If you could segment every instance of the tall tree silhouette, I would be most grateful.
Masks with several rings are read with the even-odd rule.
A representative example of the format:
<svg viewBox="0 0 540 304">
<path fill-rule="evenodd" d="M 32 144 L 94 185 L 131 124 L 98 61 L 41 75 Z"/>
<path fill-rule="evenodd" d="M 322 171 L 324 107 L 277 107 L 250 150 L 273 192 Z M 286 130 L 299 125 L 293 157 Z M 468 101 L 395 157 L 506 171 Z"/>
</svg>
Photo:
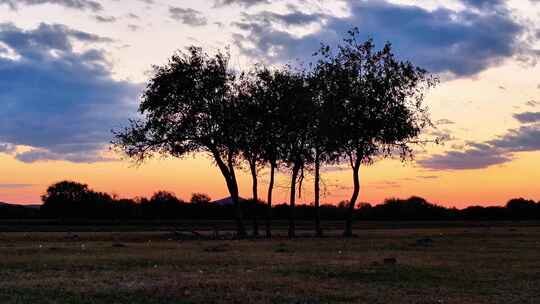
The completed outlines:
<svg viewBox="0 0 540 304">
<path fill-rule="evenodd" d="M 239 192 L 235 169 L 239 161 L 240 147 L 237 131 L 239 120 L 237 109 L 236 75 L 228 68 L 229 55 L 219 52 L 213 56 L 208 55 L 201 48 L 191 47 L 185 52 L 179 52 L 173 55 L 167 64 L 154 67 L 154 72 L 143 94 L 139 110 L 144 119 L 130 121 L 130 126 L 115 132 L 113 144 L 130 157 L 140 162 L 155 154 L 178 157 L 193 153 L 203 152 L 210 155 L 220 170 L 226 182 L 227 187 L 235 206 L 235 218 L 238 237 L 245 237 L 245 230 L 242 220 L 242 211 L 239 200 Z"/>
<path fill-rule="evenodd" d="M 331 85 L 333 80 L 332 75 L 328 73 L 332 69 L 328 69 L 327 64 L 323 61 L 319 61 L 310 73 L 309 84 L 312 96 L 313 97 L 311 107 L 312 118 L 309 127 L 309 144 L 313 160 L 314 188 L 315 226 L 315 232 L 317 236 L 322 236 L 320 208 L 320 197 L 321 167 L 326 164 L 336 163 L 339 162 L 340 143 L 338 133 L 343 114 L 338 106 L 336 106 L 336 100 L 332 98 L 326 98 L 333 88 Z"/>
<path fill-rule="evenodd" d="M 238 110 L 241 117 L 241 122 L 239 125 L 238 134 L 242 156 L 248 165 L 252 181 L 252 199 L 254 204 L 259 204 L 258 187 L 258 183 L 259 169 L 263 167 L 267 162 L 265 153 L 268 137 L 266 128 L 268 127 L 267 119 L 269 118 L 266 107 L 265 88 L 262 87 L 257 77 L 257 71 L 253 71 L 242 74 L 238 82 L 238 93 L 239 105 Z M 255 208 L 253 219 L 253 232 L 254 236 L 259 236 L 258 221 L 258 216 Z"/>
<path fill-rule="evenodd" d="M 309 77 L 304 70 L 297 70 L 287 66 L 278 73 L 275 78 L 276 84 L 273 89 L 281 96 L 279 107 L 279 121 L 283 122 L 282 136 L 281 141 L 283 145 L 283 149 L 281 157 L 284 164 L 291 170 L 289 212 L 290 210 L 288 236 L 291 238 L 295 237 L 295 218 L 296 188 L 298 183 L 300 191 L 303 178 L 303 173 L 306 166 L 312 163 L 313 159 L 309 143 L 310 141 L 310 125 L 313 115 L 313 98 L 311 89 L 309 85 Z"/>
<path fill-rule="evenodd" d="M 402 62 L 395 58 L 389 42 L 380 50 L 376 50 L 372 39 L 361 43 L 357 39 L 359 34 L 358 29 L 352 29 L 335 54 L 329 46 L 322 47 L 320 53 L 323 57 L 319 65 L 326 69 L 325 73 L 328 90 L 324 90 L 324 99 L 337 106 L 342 114 L 338 116 L 339 130 L 336 135 L 339 137 L 341 154 L 348 162 L 352 170 L 353 190 L 349 203 L 344 232 L 345 237 L 352 236 L 352 225 L 354 208 L 360 192 L 360 168 L 362 164 L 370 164 L 378 157 L 387 157 L 397 153 L 405 160 L 414 156 L 414 152 L 410 145 L 424 142 L 419 137 L 423 129 L 431 124 L 426 108 L 423 104 L 424 92 L 437 84 L 437 79 L 432 77 L 424 70 L 415 66 L 409 62 Z"/>
<path fill-rule="evenodd" d="M 247 105 L 243 112 L 252 117 L 246 134 L 250 135 L 244 143 L 248 146 L 248 150 L 256 150 L 258 161 L 260 165 L 266 164 L 270 167 L 269 174 L 269 180 L 267 193 L 266 232 L 266 237 L 271 238 L 271 226 L 273 191 L 276 171 L 282 158 L 284 145 L 283 141 L 284 135 L 284 128 L 290 118 L 286 116 L 284 105 L 291 101 L 289 94 L 286 78 L 289 76 L 281 69 L 272 69 L 262 66 L 256 66 L 244 79 L 242 89 Z M 253 192 L 257 191 L 254 186 Z M 256 145 L 256 149 L 252 148 Z"/>
</svg>

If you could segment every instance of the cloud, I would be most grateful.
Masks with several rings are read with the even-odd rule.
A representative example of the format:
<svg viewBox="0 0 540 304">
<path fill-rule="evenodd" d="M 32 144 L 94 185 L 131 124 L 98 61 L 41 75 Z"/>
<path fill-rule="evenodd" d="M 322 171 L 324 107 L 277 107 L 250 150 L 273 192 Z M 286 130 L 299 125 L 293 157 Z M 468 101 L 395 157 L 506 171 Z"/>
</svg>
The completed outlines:
<svg viewBox="0 0 540 304">
<path fill-rule="evenodd" d="M 398 182 L 394 181 L 379 181 L 377 182 L 367 183 L 366 186 L 366 188 L 385 189 L 389 189 L 400 188 L 401 186 L 402 185 Z"/>
<path fill-rule="evenodd" d="M 32 184 L 16 184 L 0 183 L 0 189 L 17 189 L 30 188 L 36 185 Z"/>
<path fill-rule="evenodd" d="M 536 151 L 540 150 L 540 123 L 535 125 L 524 125 L 517 129 L 513 129 L 508 131 L 508 133 L 496 139 L 487 142 L 487 144 L 497 148 L 502 149 L 507 152 L 525 152 Z"/>
<path fill-rule="evenodd" d="M 57 5 L 72 9 L 82 10 L 101 11 L 103 8 L 101 4 L 97 1 L 85 0 L 0 0 L 0 4 L 6 4 L 13 10 L 17 10 L 19 5 L 34 6 L 36 5 L 51 4 Z"/>
<path fill-rule="evenodd" d="M 34 149 L 30 151 L 24 152 L 17 154 L 15 158 L 20 161 L 27 163 L 32 163 L 40 161 L 44 161 L 63 160 L 76 163 L 90 163 L 110 161 L 114 159 L 109 157 L 101 156 L 98 150 L 95 150 L 96 147 L 90 146 L 88 150 L 84 151 L 76 150 L 72 152 L 52 152 L 48 150 L 44 149 Z"/>
<path fill-rule="evenodd" d="M 94 19 L 101 23 L 113 23 L 117 21 L 116 17 L 112 16 L 105 16 L 97 15 L 93 17 L 95 18 Z"/>
<path fill-rule="evenodd" d="M 503 4 L 503 0 L 462 0 L 462 3 L 467 6 L 477 8 L 488 8 Z"/>
<path fill-rule="evenodd" d="M 465 150 L 466 151 L 450 151 L 443 154 L 432 156 L 426 159 L 417 161 L 422 167 L 435 170 L 454 170 L 477 169 L 485 168 L 493 165 L 505 163 L 512 160 L 504 153 L 489 146 L 484 146 L 482 147 L 477 147 Z"/>
<path fill-rule="evenodd" d="M 322 13 L 309 13 L 294 11 L 284 14 L 277 14 L 265 11 L 252 14 L 245 14 L 240 22 L 235 23 L 239 30 L 234 36 L 235 43 L 244 54 L 256 58 L 263 58 L 272 63 L 278 63 L 296 59 L 309 59 L 310 55 L 319 48 L 321 41 L 333 45 L 341 41 L 344 34 L 353 27 L 359 27 L 361 38 L 373 37 L 378 45 L 382 45 L 386 40 L 392 42 L 397 54 L 403 59 L 410 60 L 434 73 L 450 73 L 457 76 L 471 76 L 499 63 L 508 58 L 520 53 L 528 53 L 529 49 L 520 38 L 526 32 L 526 28 L 515 21 L 510 11 L 502 5 L 492 6 L 489 11 L 483 11 L 468 9 L 461 11 L 456 11 L 445 8 L 429 10 L 413 5 L 401 5 L 382 1 L 349 1 L 350 16 L 344 17 L 329 16 Z M 302 36 L 296 35 L 287 30 L 287 26 L 305 24 L 312 21 L 319 24 L 319 29 L 312 33 Z M 480 6 L 489 1 L 467 1 L 468 5 Z"/>
<path fill-rule="evenodd" d="M 480 143 L 469 143 L 465 150 L 456 150 L 447 152 L 443 154 L 439 154 L 417 161 L 422 167 L 435 170 L 452 170 L 483 169 L 495 165 L 507 163 L 513 160 L 513 154 L 519 152 L 531 152 L 540 150 L 540 124 L 535 124 L 531 125 L 524 125 L 519 128 L 510 130 L 505 134 L 495 139 Z"/>
<path fill-rule="evenodd" d="M 269 0 L 214 0 L 215 6 L 217 7 L 231 5 L 238 5 L 246 7 L 248 7 L 260 4 L 268 4 L 272 2 Z"/>
<path fill-rule="evenodd" d="M 444 142 L 451 141 L 456 139 L 452 134 L 451 130 L 447 129 L 442 130 L 436 129 L 428 133 L 429 135 L 433 136 L 439 140 L 440 141 Z"/>
<path fill-rule="evenodd" d="M 15 152 L 16 148 L 14 145 L 6 143 L 0 143 L 0 153 L 5 153 L 10 154 L 14 152 Z"/>
<path fill-rule="evenodd" d="M 11 24 L 0 24 L 0 43 L 17 55 L 10 58 L 0 55 L 0 99 L 3 103 L 0 113 L 0 142 L 32 147 L 30 151 L 17 154 L 19 160 L 27 162 L 42 160 L 67 160 L 77 162 L 86 162 L 104 160 L 99 156 L 111 138 L 110 130 L 117 127 L 135 113 L 137 97 L 141 86 L 124 81 L 114 80 L 111 76 L 111 67 L 102 51 L 92 47 L 82 51 L 75 51 L 73 47 L 74 41 L 88 45 L 99 43 L 109 43 L 110 39 L 55 24 L 40 24 L 37 28 L 30 30 L 23 30 Z"/>
<path fill-rule="evenodd" d="M 140 26 L 133 24 L 128 24 L 128 28 L 132 31 L 134 32 L 139 30 L 140 28 Z"/>
<path fill-rule="evenodd" d="M 339 165 L 331 165 L 327 166 L 323 166 L 321 169 L 321 172 L 328 173 L 338 172 L 342 172 L 351 169 L 347 166 Z"/>
<path fill-rule="evenodd" d="M 450 125 L 455 124 L 455 122 L 448 119 L 440 119 L 435 122 L 436 125 Z"/>
<path fill-rule="evenodd" d="M 201 12 L 190 8 L 185 9 L 178 7 L 169 7 L 169 12 L 172 19 L 176 20 L 188 25 L 195 26 L 203 26 L 207 24 L 207 19 L 203 16 Z"/>
<path fill-rule="evenodd" d="M 526 105 L 530 107 L 533 107 L 540 106 L 540 102 L 535 100 L 530 100 L 526 102 Z"/>
<path fill-rule="evenodd" d="M 517 113 L 512 116 L 517 120 L 522 123 L 533 123 L 540 122 L 540 112 L 526 112 L 522 113 Z"/>
</svg>

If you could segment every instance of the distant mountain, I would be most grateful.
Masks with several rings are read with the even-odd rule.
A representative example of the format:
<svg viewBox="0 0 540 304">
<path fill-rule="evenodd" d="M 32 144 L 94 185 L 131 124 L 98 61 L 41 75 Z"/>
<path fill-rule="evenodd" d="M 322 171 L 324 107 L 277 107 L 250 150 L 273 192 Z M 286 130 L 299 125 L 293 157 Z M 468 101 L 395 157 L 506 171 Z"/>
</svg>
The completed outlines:
<svg viewBox="0 0 540 304">
<path fill-rule="evenodd" d="M 0 202 L 0 218 L 21 218 L 34 217 L 38 215 L 40 206 L 38 205 L 23 205 L 11 204 Z"/>
<path fill-rule="evenodd" d="M 40 209 L 41 205 L 35 204 L 30 204 L 26 205 L 16 204 L 1 202 L 0 203 L 0 207 L 2 207 L 23 208 L 36 209 Z"/>
<path fill-rule="evenodd" d="M 213 204 L 216 204 L 220 206 L 226 206 L 233 205 L 233 201 L 231 197 L 227 197 L 219 200 L 212 201 Z M 243 198 L 239 198 L 239 200 L 240 202 L 245 201 L 247 200 Z"/>
</svg>

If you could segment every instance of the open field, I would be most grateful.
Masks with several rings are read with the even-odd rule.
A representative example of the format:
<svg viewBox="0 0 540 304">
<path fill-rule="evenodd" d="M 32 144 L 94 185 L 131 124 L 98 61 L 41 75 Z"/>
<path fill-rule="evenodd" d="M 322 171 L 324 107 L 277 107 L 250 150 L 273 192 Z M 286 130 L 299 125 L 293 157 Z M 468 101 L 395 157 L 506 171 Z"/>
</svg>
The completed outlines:
<svg viewBox="0 0 540 304">
<path fill-rule="evenodd" d="M 130 229 L 114 232 L 85 229 L 75 230 L 87 232 L 60 232 L 57 225 L 48 231 L 42 222 L 42 232 L 0 232 L 0 303 L 540 303 L 540 225 L 536 223 L 520 224 L 510 223 L 476 224 L 472 223 L 429 225 L 364 224 L 358 225 L 357 238 L 347 240 L 336 237 L 289 240 L 278 237 L 271 240 L 178 240 L 170 231 L 137 231 Z"/>
</svg>

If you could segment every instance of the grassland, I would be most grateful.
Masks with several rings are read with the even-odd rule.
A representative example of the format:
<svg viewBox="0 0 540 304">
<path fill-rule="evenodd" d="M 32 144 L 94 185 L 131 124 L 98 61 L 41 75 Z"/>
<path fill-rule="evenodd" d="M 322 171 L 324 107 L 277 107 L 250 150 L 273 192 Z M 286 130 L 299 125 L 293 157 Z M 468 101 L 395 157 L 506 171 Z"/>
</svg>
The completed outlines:
<svg viewBox="0 0 540 304">
<path fill-rule="evenodd" d="M 127 228 L 117 232 L 82 229 L 87 232 L 62 232 L 55 226 L 52 232 L 0 232 L 0 303 L 473 303 L 540 303 L 540 224 L 521 225 L 504 223 L 496 225 L 447 225 L 440 227 L 433 225 L 366 225 L 356 230 L 357 238 L 344 240 L 338 237 L 287 239 L 278 236 L 272 240 L 179 240 L 176 235 L 164 229 L 145 232 Z"/>
</svg>

